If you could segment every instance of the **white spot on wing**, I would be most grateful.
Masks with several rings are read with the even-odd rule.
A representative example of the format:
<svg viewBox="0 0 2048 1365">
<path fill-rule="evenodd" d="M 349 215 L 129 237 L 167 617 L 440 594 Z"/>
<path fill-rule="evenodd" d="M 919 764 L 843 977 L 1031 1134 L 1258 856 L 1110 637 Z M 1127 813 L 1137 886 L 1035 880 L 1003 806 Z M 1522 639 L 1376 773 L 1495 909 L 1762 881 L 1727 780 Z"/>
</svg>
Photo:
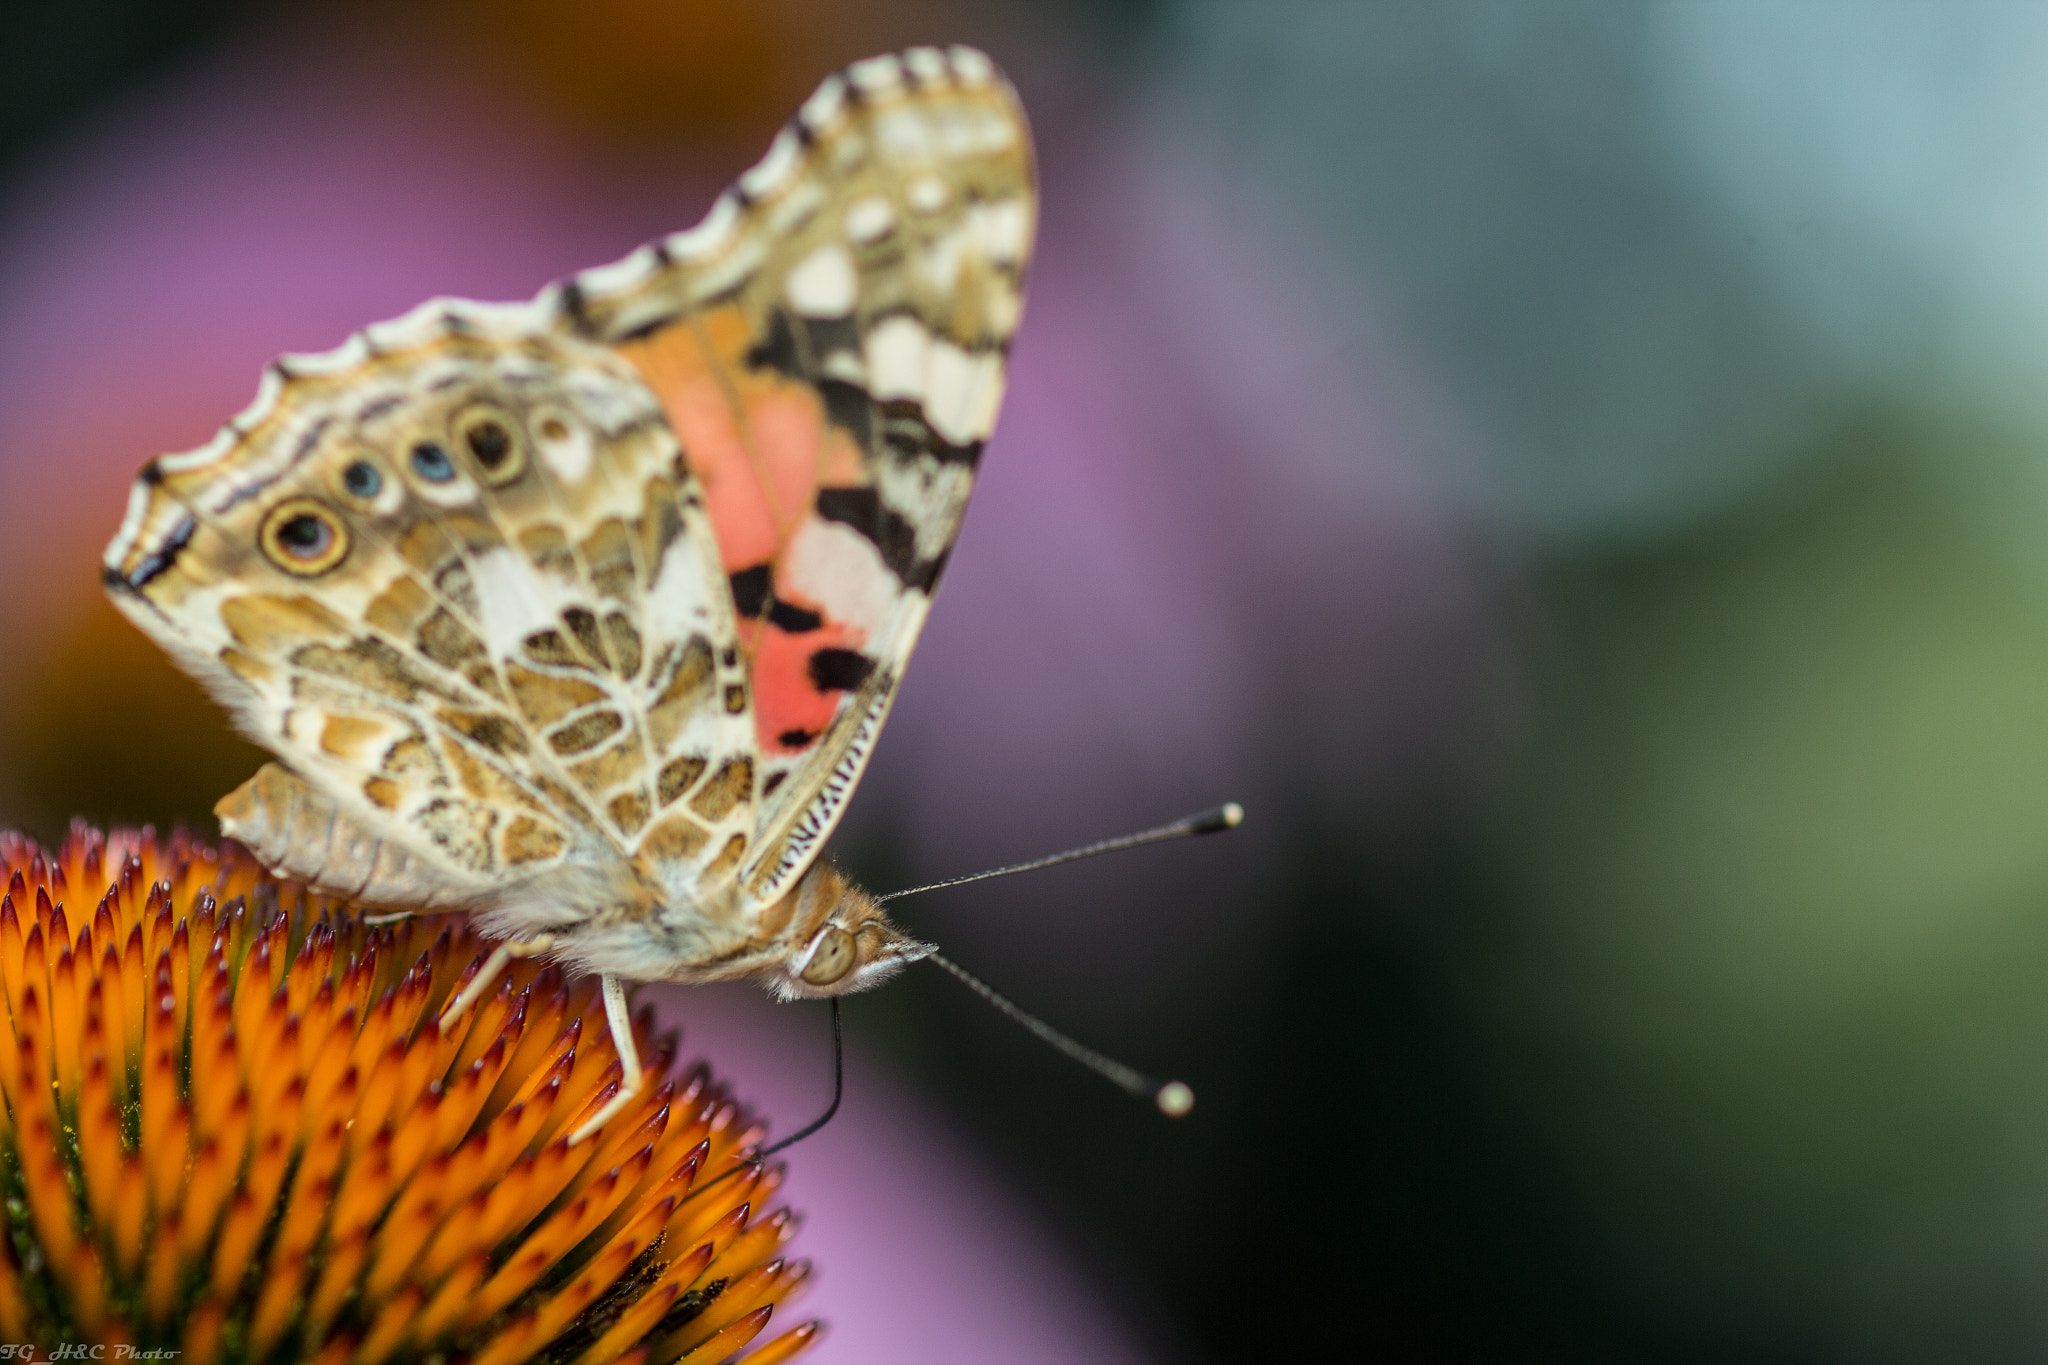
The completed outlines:
<svg viewBox="0 0 2048 1365">
<path fill-rule="evenodd" d="M 794 133 L 785 128 L 777 134 L 768 151 L 759 162 L 739 177 L 739 185 L 748 196 L 758 199 L 765 197 L 792 177 L 801 154 L 801 144 Z"/>
<path fill-rule="evenodd" d="M 275 368 L 267 367 L 262 373 L 256 396 L 244 410 L 229 420 L 228 426 L 246 433 L 268 417 L 276 407 L 283 391 L 284 379 Z"/>
<path fill-rule="evenodd" d="M 963 81 L 980 84 L 992 81 L 995 75 L 994 64 L 985 54 L 971 47 L 956 45 L 949 50 L 954 70 Z"/>
<path fill-rule="evenodd" d="M 815 132 L 822 133 L 827 131 L 843 110 L 845 99 L 845 84 L 837 74 L 827 78 L 814 93 L 800 108 L 799 113 L 805 124 Z"/>
<path fill-rule="evenodd" d="M 791 270 L 784 289 L 790 305 L 798 314 L 821 318 L 842 317 L 851 313 L 856 300 L 857 284 L 851 256 L 844 247 L 835 243 L 828 243 L 815 249 Z"/>
<path fill-rule="evenodd" d="M 577 277 L 578 283 L 587 291 L 598 294 L 620 292 L 637 286 L 657 271 L 658 263 L 651 247 L 643 246 L 617 262 L 583 271 Z"/>
<path fill-rule="evenodd" d="M 857 200 L 848 207 L 845 217 L 845 229 L 850 239 L 860 245 L 866 245 L 879 240 L 889 232 L 894 224 L 894 210 L 886 199 L 879 195 L 868 195 Z"/>
<path fill-rule="evenodd" d="M 899 314 L 884 319 L 868 332 L 864 346 L 872 396 L 878 400 L 897 398 L 922 399 L 925 393 L 927 350 L 931 341 L 923 326 L 913 318 Z"/>
<path fill-rule="evenodd" d="M 709 532 L 706 525 L 689 526 L 683 538 L 673 543 L 643 604 L 643 625 L 649 640 L 683 640 L 695 632 L 714 636 L 713 615 L 708 597 L 709 584 L 724 590 L 723 578 L 704 563 L 693 542 Z"/>
<path fill-rule="evenodd" d="M 327 717 L 321 711 L 298 708 L 286 713 L 283 729 L 288 738 L 308 748 L 318 748 Z"/>
<path fill-rule="evenodd" d="M 537 444 L 541 457 L 551 472 L 563 483 L 573 485 L 581 482 L 590 469 L 594 456 L 590 433 L 579 424 L 557 417 L 566 430 L 561 439 L 551 440 L 542 433 Z"/>
<path fill-rule="evenodd" d="M 530 565 L 510 548 L 495 547 L 477 556 L 473 562 L 474 581 L 487 645 L 494 655 L 508 656 L 528 634 L 553 624 L 555 614 L 549 602 L 549 593 Z"/>
<path fill-rule="evenodd" d="M 326 352 L 311 354 L 294 353 L 283 357 L 295 373 L 301 375 L 327 375 L 353 368 L 367 359 L 369 352 L 367 341 L 361 333 L 351 335 L 342 345 Z"/>
<path fill-rule="evenodd" d="M 929 352 L 924 414 L 933 431 L 952 444 L 963 445 L 986 439 L 993 421 L 1000 380 L 998 357 L 992 353 L 970 353 L 944 340 L 933 340 Z"/>
<path fill-rule="evenodd" d="M 899 597 L 897 581 L 870 540 L 848 525 L 808 517 L 786 549 L 777 577 L 794 592 L 824 608 L 826 615 L 860 629 L 868 640 L 876 639 L 895 611 Z"/>
<path fill-rule="evenodd" d="M 452 316 L 466 324 L 471 330 L 502 339 L 511 339 L 546 326 L 549 320 L 550 302 L 540 298 L 524 302 L 484 302 L 455 298 L 441 299 L 443 316 Z"/>
<path fill-rule="evenodd" d="M 901 161 L 925 160 L 934 154 L 932 130 L 921 111 L 911 106 L 899 106 L 884 111 L 874 122 L 876 143 L 883 156 Z"/>
<path fill-rule="evenodd" d="M 673 234 L 665 241 L 672 258 L 700 259 L 711 254 L 724 244 L 739 216 L 740 210 L 737 201 L 729 194 L 721 194 L 705 217 L 693 228 Z"/>
<path fill-rule="evenodd" d="M 928 560 L 945 551 L 955 535 L 974 482 L 974 469 L 966 463 L 923 457 L 912 460 L 881 461 L 876 468 L 877 489 L 884 503 L 904 516 L 914 531 L 914 551 L 917 559 Z"/>
<path fill-rule="evenodd" d="M 834 349 L 826 354 L 819 362 L 819 371 L 824 376 L 856 385 L 863 388 L 867 388 L 867 371 L 859 356 L 843 349 Z"/>
<path fill-rule="evenodd" d="M 915 79 L 922 83 L 933 84 L 943 81 L 948 74 L 944 57 L 935 47 L 917 47 L 907 50 L 903 55 L 903 64 Z"/>
<path fill-rule="evenodd" d="M 967 110 L 957 118 L 948 120 L 944 127 L 945 146 L 948 153 L 960 157 L 989 154 L 1004 150 L 1014 143 L 1017 129 L 1014 122 L 991 111 Z"/>
<path fill-rule="evenodd" d="M 193 450 L 159 457 L 156 464 L 165 475 L 183 474 L 209 465 L 227 456 L 238 444 L 239 438 L 233 430 L 224 428 L 204 445 Z"/>
<path fill-rule="evenodd" d="M 138 479 L 132 486 L 129 500 L 121 525 L 105 554 L 103 562 L 110 568 L 121 569 L 127 556 L 143 526 L 152 497 L 151 487 Z"/>
<path fill-rule="evenodd" d="M 885 54 L 855 63 L 847 69 L 847 74 L 855 86 L 869 94 L 878 94 L 891 91 L 901 84 L 902 74 L 900 63 L 893 54 Z"/>
<path fill-rule="evenodd" d="M 445 335 L 444 322 L 450 311 L 462 305 L 464 301 L 443 297 L 438 297 L 424 301 L 399 317 L 365 327 L 364 333 L 371 348 L 380 351 L 398 351 L 429 345 Z"/>
<path fill-rule="evenodd" d="M 1024 255 L 1028 226 L 1028 216 L 1025 204 L 1021 199 L 1013 198 L 996 203 L 984 205 L 973 215 L 972 232 L 991 260 L 1003 263 L 1014 263 Z"/>
<path fill-rule="evenodd" d="M 944 181 L 936 175 L 927 173 L 917 177 L 907 187 L 906 198 L 913 212 L 924 214 L 931 214 L 943 210 L 950 198 L 950 192 Z"/>
</svg>

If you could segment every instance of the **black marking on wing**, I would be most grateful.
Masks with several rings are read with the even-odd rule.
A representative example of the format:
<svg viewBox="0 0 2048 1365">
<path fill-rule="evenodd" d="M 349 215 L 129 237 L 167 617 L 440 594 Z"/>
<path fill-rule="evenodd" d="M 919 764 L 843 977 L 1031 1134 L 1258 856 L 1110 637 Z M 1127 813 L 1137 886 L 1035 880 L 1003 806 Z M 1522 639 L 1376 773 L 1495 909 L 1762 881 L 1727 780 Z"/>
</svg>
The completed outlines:
<svg viewBox="0 0 2048 1365">
<path fill-rule="evenodd" d="M 853 438 L 857 448 L 864 454 L 872 450 L 875 402 L 864 388 L 848 381 L 826 378 L 818 382 L 816 387 L 821 397 L 827 419 L 848 432 Z"/>
<path fill-rule="evenodd" d="M 807 381 L 809 377 L 789 316 L 785 310 L 778 308 L 772 312 L 767 336 L 748 350 L 744 360 L 753 369 L 771 369 L 796 380 Z"/>
<path fill-rule="evenodd" d="M 767 615 L 769 623 L 791 634 L 799 634 L 817 630 L 824 624 L 821 616 L 776 598 L 770 606 Z"/>
<path fill-rule="evenodd" d="M 225 513 L 237 505 L 260 495 L 290 474 L 297 465 L 314 452 L 320 440 L 334 419 L 330 416 L 320 418 L 301 438 L 289 459 L 282 468 L 264 479 L 236 488 L 228 498 L 212 509 L 215 516 Z"/>
<path fill-rule="evenodd" d="M 730 574 L 729 581 L 737 615 L 743 619 L 758 619 L 766 609 L 772 592 L 772 570 L 769 564 L 761 564 Z"/>
<path fill-rule="evenodd" d="M 875 662 L 856 651 L 839 648 L 822 648 L 812 653 L 807 664 L 807 674 L 819 692 L 856 690 L 874 672 Z"/>
<path fill-rule="evenodd" d="M 354 420 L 359 424 L 365 424 L 375 420 L 406 402 L 406 396 L 400 392 L 384 395 L 365 404 L 355 415 Z"/>
<path fill-rule="evenodd" d="M 746 361 L 753 369 L 768 369 L 793 380 L 811 385 L 819 395 L 828 420 L 848 432 L 864 455 L 872 450 L 876 425 L 874 400 L 860 384 L 819 374 L 821 358 L 842 350 L 857 359 L 860 354 L 860 327 L 853 317 L 826 319 L 794 319 L 784 308 L 773 311 L 766 337 L 747 351 Z"/>
<path fill-rule="evenodd" d="M 844 351 L 858 358 L 862 352 L 860 324 L 853 315 L 843 317 L 805 319 L 804 324 L 812 354 L 820 359 L 834 352 Z"/>
<path fill-rule="evenodd" d="M 910 399 L 892 399 L 881 404 L 884 441 L 899 458 L 931 457 L 943 463 L 962 463 L 972 467 L 977 465 L 983 449 L 983 442 L 978 441 L 957 445 L 944 441 L 930 426 L 919 403 Z"/>
<path fill-rule="evenodd" d="M 142 559 L 131 572 L 124 577 L 117 570 L 109 569 L 107 580 L 110 586 L 117 584 L 132 591 L 138 591 L 171 567 L 179 554 L 196 533 L 197 521 L 189 512 L 177 522 L 159 548 Z"/>
<path fill-rule="evenodd" d="M 313 424 L 296 445 L 290 458 L 289 464 L 295 465 L 313 453 L 319 442 L 334 420 L 331 416 L 323 416 Z"/>
<path fill-rule="evenodd" d="M 579 333 L 585 336 L 593 336 L 595 329 L 587 311 L 587 302 L 582 286 L 573 278 L 561 284 L 559 296 L 562 313 L 568 318 Z"/>
</svg>

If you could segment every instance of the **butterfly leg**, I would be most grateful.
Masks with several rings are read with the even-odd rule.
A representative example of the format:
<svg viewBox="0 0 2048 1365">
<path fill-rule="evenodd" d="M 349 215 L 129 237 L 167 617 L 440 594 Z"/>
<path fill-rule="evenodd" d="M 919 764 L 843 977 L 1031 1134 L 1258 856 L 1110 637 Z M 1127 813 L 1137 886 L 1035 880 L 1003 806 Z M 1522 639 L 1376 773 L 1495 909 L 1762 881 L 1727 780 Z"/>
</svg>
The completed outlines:
<svg viewBox="0 0 2048 1365">
<path fill-rule="evenodd" d="M 628 1106 L 638 1095 L 644 1076 L 633 1035 L 623 981 L 618 977 L 606 975 L 601 978 L 602 992 L 610 1034 L 622 1068 L 622 1075 L 617 1093 L 571 1136 L 568 1144 L 573 1147 L 593 1135 L 608 1121 Z"/>
<path fill-rule="evenodd" d="M 445 1031 L 485 994 L 513 961 L 543 953 L 553 946 L 553 936 L 544 934 L 525 940 L 500 943 L 486 960 L 477 974 L 444 1010 L 439 1020 L 439 1026 Z"/>
<path fill-rule="evenodd" d="M 407 919 L 412 918 L 415 912 L 409 911 L 400 911 L 392 913 L 366 916 L 362 920 L 366 926 L 375 927 L 401 922 Z"/>
</svg>

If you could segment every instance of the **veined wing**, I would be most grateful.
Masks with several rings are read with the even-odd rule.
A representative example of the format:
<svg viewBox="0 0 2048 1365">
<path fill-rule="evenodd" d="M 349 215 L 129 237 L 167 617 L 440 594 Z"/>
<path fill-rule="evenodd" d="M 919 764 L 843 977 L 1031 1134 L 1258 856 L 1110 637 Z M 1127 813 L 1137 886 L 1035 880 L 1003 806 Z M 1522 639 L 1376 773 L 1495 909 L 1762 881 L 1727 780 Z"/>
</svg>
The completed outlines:
<svg viewBox="0 0 2048 1365">
<path fill-rule="evenodd" d="M 701 225 L 569 282 L 560 298 L 581 336 L 613 346 L 638 369 L 658 399 L 702 488 L 730 591 L 750 687 L 756 739 L 755 820 L 740 879 L 753 902 L 773 901 L 805 868 L 838 818 L 887 713 L 956 535 L 1002 393 L 1008 345 L 1017 325 L 1037 208 L 1028 131 L 1013 91 L 978 51 L 920 49 L 859 63 L 826 82 Z"/>
</svg>

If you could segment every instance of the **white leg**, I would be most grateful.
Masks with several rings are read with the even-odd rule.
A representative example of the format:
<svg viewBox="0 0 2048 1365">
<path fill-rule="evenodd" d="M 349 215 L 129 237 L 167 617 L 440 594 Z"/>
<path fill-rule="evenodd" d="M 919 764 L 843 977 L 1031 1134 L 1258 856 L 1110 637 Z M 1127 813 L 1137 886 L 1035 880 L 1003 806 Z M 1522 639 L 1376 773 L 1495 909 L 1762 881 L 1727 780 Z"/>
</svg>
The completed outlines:
<svg viewBox="0 0 2048 1365">
<path fill-rule="evenodd" d="M 512 961 L 543 953 L 553 946 L 553 936 L 544 934 L 528 940 L 505 942 L 498 945 L 469 984 L 445 1008 L 438 1021 L 444 1031 L 455 1022 L 487 992 Z"/>
<path fill-rule="evenodd" d="M 623 981 L 616 976 L 601 976 L 601 988 L 610 1035 L 623 1069 L 618 1092 L 570 1137 L 569 1145 L 574 1146 L 592 1136 L 636 1098 L 643 1080 L 643 1073 L 633 1036 Z"/>
<path fill-rule="evenodd" d="M 370 927 L 378 927 L 389 924 L 401 922 L 407 919 L 412 918 L 415 912 L 411 911 L 400 911 L 384 914 L 363 916 L 363 923 Z"/>
</svg>

